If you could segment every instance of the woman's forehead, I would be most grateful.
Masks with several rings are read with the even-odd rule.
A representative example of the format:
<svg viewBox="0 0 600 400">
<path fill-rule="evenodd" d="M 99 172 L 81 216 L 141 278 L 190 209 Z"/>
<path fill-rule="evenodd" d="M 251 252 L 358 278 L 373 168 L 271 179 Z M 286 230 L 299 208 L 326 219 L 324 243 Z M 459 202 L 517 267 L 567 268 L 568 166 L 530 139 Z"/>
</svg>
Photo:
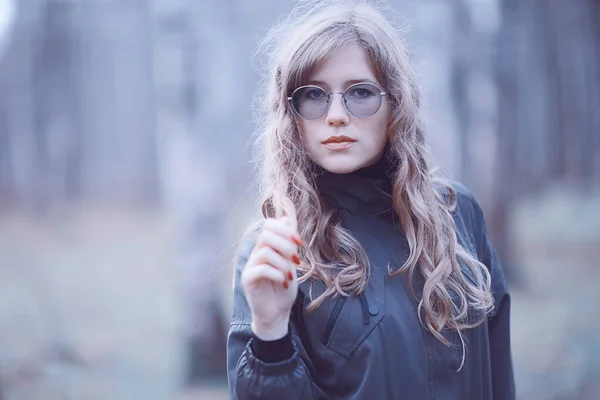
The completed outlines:
<svg viewBox="0 0 600 400">
<path fill-rule="evenodd" d="M 314 84 L 324 86 L 346 87 L 352 84 L 365 81 L 378 84 L 376 77 L 371 67 L 371 63 L 365 50 L 357 44 L 349 44 L 334 51 L 329 55 L 324 58 L 321 62 L 314 66 L 308 75 L 307 80 L 307 84 Z"/>
<path fill-rule="evenodd" d="M 360 78 L 350 79 L 343 82 L 340 84 L 344 87 L 348 87 L 355 84 L 368 82 L 376 85 L 380 84 L 376 81 L 370 77 L 368 78 Z M 331 82 L 319 80 L 310 79 L 305 83 L 308 85 L 314 85 L 323 87 L 323 88 L 327 87 L 332 86 Z"/>
</svg>

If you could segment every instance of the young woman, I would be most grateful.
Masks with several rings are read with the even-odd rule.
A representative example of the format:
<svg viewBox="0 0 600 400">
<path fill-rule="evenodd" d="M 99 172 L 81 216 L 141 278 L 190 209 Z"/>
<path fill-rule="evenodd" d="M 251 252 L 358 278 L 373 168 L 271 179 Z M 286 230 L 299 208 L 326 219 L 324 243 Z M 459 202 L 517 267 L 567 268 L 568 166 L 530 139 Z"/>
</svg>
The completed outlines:
<svg viewBox="0 0 600 400">
<path fill-rule="evenodd" d="M 276 38 L 265 96 L 266 120 L 262 129 L 264 170 L 262 193 L 264 221 L 244 241 L 237 261 L 233 313 L 228 340 L 228 376 L 231 399 L 487 399 L 506 400 L 515 399 L 509 328 L 510 300 L 504 274 L 489 239 L 480 205 L 462 185 L 435 180 L 426 153 L 423 127 L 419 118 L 419 98 L 406 51 L 398 34 L 377 9 L 369 5 L 336 3 L 321 5 L 301 14 L 297 9 L 288 21 L 271 32 L 270 39 Z"/>
</svg>

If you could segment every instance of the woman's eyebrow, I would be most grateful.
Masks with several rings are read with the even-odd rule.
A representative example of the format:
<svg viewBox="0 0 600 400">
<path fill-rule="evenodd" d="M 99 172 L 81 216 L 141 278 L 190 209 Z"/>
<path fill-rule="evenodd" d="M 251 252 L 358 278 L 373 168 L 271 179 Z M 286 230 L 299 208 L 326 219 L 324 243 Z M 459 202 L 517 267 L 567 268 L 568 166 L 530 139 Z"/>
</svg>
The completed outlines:
<svg viewBox="0 0 600 400">
<path fill-rule="evenodd" d="M 345 87 L 351 86 L 352 85 L 358 83 L 368 82 L 376 85 L 380 85 L 377 82 L 371 79 L 366 78 L 364 79 L 354 79 L 348 80 L 344 82 Z M 330 86 L 328 83 L 320 80 L 310 80 L 306 83 L 310 85 L 325 86 Z"/>
</svg>

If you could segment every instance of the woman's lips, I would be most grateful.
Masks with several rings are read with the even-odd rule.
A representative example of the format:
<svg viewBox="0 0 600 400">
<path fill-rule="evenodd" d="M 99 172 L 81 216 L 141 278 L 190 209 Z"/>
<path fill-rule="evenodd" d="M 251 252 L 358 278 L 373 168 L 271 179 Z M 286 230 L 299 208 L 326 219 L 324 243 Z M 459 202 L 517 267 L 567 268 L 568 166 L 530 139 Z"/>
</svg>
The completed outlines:
<svg viewBox="0 0 600 400">
<path fill-rule="evenodd" d="M 323 142 L 323 144 L 328 150 L 335 151 L 340 151 L 345 150 L 351 147 L 356 141 L 356 140 L 350 137 L 343 135 L 338 135 L 336 136 L 332 136 Z"/>
<path fill-rule="evenodd" d="M 351 147 L 355 142 L 353 141 L 342 141 L 340 142 L 330 142 L 324 143 L 324 146 L 329 150 L 334 151 L 338 151 L 345 150 Z"/>
</svg>

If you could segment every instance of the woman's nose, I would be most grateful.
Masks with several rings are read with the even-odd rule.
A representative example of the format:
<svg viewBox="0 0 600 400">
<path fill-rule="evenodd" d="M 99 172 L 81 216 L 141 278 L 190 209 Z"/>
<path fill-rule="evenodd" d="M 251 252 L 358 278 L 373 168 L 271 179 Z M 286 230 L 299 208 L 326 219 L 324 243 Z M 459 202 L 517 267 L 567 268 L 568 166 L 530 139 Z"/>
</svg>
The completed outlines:
<svg viewBox="0 0 600 400">
<path fill-rule="evenodd" d="M 344 99 L 342 95 L 337 93 L 331 94 L 330 106 L 327 113 L 326 120 L 327 124 L 331 126 L 347 125 L 349 122 L 349 115 L 346 109 L 343 104 Z"/>
</svg>

